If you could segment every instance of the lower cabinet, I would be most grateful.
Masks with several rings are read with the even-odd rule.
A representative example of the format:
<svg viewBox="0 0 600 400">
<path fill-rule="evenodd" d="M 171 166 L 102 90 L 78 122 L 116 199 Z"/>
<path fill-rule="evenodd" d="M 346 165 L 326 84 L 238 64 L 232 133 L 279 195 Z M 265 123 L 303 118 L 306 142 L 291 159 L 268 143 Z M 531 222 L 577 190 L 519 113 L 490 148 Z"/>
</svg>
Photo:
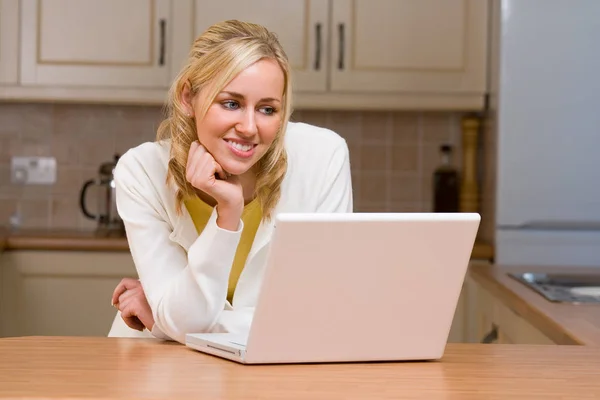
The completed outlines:
<svg viewBox="0 0 600 400">
<path fill-rule="evenodd" d="M 502 344 L 557 344 L 522 317 L 505 305 L 502 300 L 492 294 L 467 275 L 461 293 L 448 339 L 448 343 L 479 343 Z"/>
<path fill-rule="evenodd" d="M 123 277 L 137 277 L 132 258 L 128 252 L 85 252 L 63 251 L 5 251 L 0 258 L 0 337 L 35 335 L 62 336 L 107 336 L 117 311 L 111 305 L 111 298 L 114 288 Z"/>
<path fill-rule="evenodd" d="M 474 317 L 477 325 L 477 336 L 482 343 L 515 344 L 556 344 L 552 340 L 545 335 L 526 320 L 514 312 L 500 301 L 479 285 L 475 285 L 477 303 Z"/>
</svg>

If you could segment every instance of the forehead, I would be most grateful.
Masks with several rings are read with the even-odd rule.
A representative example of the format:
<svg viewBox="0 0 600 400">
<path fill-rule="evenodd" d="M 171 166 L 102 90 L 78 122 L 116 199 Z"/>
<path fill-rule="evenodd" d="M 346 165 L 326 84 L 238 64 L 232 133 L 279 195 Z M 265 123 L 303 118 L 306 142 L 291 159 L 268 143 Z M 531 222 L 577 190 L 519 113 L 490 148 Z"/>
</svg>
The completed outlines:
<svg viewBox="0 0 600 400">
<path fill-rule="evenodd" d="M 223 91 L 230 91 L 242 94 L 245 97 L 258 99 L 268 97 L 281 99 L 284 89 L 284 74 L 280 66 L 275 60 L 269 59 L 262 59 L 248 67 L 242 71 L 229 82 L 223 89 Z"/>
</svg>

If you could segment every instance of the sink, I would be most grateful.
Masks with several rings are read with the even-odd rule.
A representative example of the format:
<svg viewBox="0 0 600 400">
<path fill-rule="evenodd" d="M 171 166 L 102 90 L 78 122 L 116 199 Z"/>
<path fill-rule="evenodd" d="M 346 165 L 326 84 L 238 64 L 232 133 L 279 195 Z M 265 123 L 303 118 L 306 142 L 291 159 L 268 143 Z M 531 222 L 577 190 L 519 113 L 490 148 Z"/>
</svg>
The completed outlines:
<svg viewBox="0 0 600 400">
<path fill-rule="evenodd" d="M 556 302 L 579 303 L 596 303 L 600 304 L 600 274 L 569 274 L 527 272 L 523 273 L 508 273 L 509 276 L 529 287 L 543 296 L 550 301 Z"/>
</svg>

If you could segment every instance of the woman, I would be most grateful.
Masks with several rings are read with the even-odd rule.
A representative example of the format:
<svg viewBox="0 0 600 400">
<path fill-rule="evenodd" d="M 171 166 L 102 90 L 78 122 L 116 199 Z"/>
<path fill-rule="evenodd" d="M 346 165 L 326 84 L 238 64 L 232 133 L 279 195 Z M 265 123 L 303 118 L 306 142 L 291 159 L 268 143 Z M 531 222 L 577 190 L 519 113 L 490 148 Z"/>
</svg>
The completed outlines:
<svg viewBox="0 0 600 400">
<path fill-rule="evenodd" d="M 151 336 L 141 331 L 145 327 L 156 337 L 185 342 L 185 334 L 192 332 L 239 332 L 249 329 L 264 269 L 273 226 L 273 216 L 279 212 L 352 212 L 352 193 L 348 149 L 345 141 L 332 131 L 300 123 L 288 122 L 291 111 L 291 72 L 285 53 L 274 35 L 261 26 L 237 21 L 226 21 L 211 27 L 194 42 L 188 61 L 172 85 L 168 101 L 168 116 L 158 129 L 157 141 L 140 145 L 122 156 L 115 170 L 118 210 L 124 222 L 139 281 L 124 279 L 115 290 L 112 301 L 119 310 L 109 336 Z"/>
</svg>

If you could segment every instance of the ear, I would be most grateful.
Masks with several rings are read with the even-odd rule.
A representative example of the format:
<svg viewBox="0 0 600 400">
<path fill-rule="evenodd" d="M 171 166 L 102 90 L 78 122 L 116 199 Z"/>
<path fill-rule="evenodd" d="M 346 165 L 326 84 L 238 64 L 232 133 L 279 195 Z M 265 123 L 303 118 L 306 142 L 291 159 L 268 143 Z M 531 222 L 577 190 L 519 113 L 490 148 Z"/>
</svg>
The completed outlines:
<svg viewBox="0 0 600 400">
<path fill-rule="evenodd" d="M 193 118 L 194 116 L 194 97 L 195 97 L 191 89 L 191 85 L 190 85 L 189 81 L 184 84 L 184 86 L 182 90 L 182 101 L 183 103 L 186 108 L 186 115 L 189 117 Z"/>
</svg>

